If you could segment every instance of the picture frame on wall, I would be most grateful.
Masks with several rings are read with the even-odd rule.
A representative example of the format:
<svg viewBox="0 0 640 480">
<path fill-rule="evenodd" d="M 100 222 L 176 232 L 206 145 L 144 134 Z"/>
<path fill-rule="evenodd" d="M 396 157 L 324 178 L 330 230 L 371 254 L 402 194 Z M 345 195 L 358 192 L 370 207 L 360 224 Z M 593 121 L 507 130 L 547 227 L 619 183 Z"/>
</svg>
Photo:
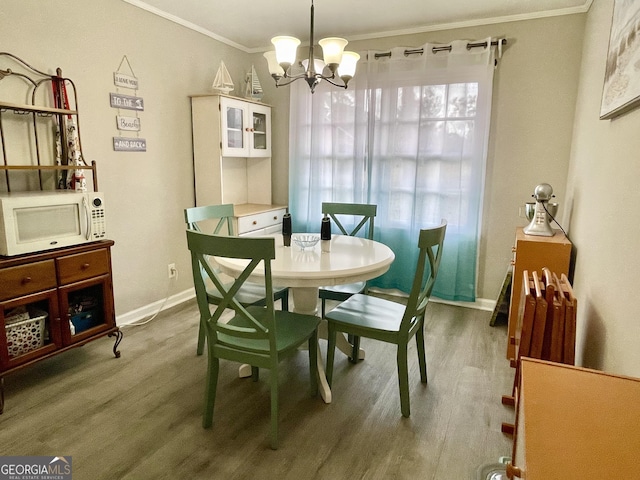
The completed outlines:
<svg viewBox="0 0 640 480">
<path fill-rule="evenodd" d="M 609 41 L 600 115 L 600 119 L 610 119 L 629 111 L 640 105 L 640 1 L 634 0 L 615 0 Z"/>
</svg>

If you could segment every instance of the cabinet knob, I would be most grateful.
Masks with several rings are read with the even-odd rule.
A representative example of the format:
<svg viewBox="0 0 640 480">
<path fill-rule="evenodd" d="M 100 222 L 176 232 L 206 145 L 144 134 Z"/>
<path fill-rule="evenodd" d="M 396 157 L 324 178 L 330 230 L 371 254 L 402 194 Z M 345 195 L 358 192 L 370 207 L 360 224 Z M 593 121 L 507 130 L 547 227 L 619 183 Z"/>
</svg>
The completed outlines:
<svg viewBox="0 0 640 480">
<path fill-rule="evenodd" d="M 277 215 L 273 217 L 273 220 L 278 220 L 278 219 Z"/>
<path fill-rule="evenodd" d="M 85 263 L 80 267 L 84 270 L 87 270 L 90 266 L 90 264 L 89 263 Z"/>
<path fill-rule="evenodd" d="M 252 223 L 253 225 L 257 225 L 257 221 L 254 220 Z"/>
<path fill-rule="evenodd" d="M 26 277 L 24 277 L 21 282 L 23 285 L 31 282 L 32 281 L 32 277 L 28 276 Z"/>
</svg>

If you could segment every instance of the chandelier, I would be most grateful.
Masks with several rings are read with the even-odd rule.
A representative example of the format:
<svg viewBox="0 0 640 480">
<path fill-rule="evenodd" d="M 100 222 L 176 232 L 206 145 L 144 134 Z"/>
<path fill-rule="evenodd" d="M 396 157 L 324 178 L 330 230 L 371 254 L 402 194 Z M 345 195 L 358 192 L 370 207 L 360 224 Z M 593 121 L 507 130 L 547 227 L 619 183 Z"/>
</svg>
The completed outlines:
<svg viewBox="0 0 640 480">
<path fill-rule="evenodd" d="M 312 93 L 321 80 L 325 80 L 335 86 L 347 89 L 348 81 L 355 75 L 356 65 L 360 57 L 357 53 L 343 50 L 348 42 L 344 38 L 331 37 L 322 39 L 318 42 L 323 52 L 323 61 L 314 57 L 314 5 L 312 0 L 311 5 L 309 51 L 308 58 L 301 61 L 296 61 L 297 46 L 301 43 L 298 38 L 287 36 L 277 36 L 271 39 L 276 51 L 265 52 L 264 56 L 268 63 L 269 72 L 275 81 L 276 87 L 288 85 L 297 80 L 303 78 L 307 81 Z"/>
</svg>

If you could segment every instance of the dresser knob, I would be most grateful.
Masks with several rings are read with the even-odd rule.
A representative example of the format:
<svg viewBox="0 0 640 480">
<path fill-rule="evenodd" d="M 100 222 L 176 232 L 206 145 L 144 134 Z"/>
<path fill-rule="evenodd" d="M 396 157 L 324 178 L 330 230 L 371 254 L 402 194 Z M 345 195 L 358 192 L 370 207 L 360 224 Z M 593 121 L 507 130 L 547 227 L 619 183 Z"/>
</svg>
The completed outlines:
<svg viewBox="0 0 640 480">
<path fill-rule="evenodd" d="M 257 225 L 257 221 L 254 220 L 252 223 L 253 225 Z"/>
<path fill-rule="evenodd" d="M 28 277 L 24 277 L 21 282 L 23 285 L 31 282 L 32 281 L 32 277 L 26 276 Z"/>
<path fill-rule="evenodd" d="M 80 267 L 84 270 L 88 269 L 90 266 L 89 262 L 84 264 Z"/>
</svg>

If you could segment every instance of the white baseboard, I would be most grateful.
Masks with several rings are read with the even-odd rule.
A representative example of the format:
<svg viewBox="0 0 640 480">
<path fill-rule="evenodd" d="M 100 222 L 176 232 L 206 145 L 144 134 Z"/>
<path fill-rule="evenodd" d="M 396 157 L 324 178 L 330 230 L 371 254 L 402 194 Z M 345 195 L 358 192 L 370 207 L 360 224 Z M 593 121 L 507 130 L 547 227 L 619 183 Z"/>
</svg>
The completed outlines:
<svg viewBox="0 0 640 480">
<path fill-rule="evenodd" d="M 140 322 L 140 321 L 157 313 L 189 300 L 195 297 L 195 291 L 194 287 L 166 298 L 139 308 L 121 315 L 118 315 L 115 322 L 120 326 Z"/>
<path fill-rule="evenodd" d="M 172 307 L 189 300 L 195 297 L 195 289 L 191 288 L 179 293 L 173 295 L 167 298 L 139 308 L 121 315 L 117 315 L 116 321 L 117 325 L 125 325 L 139 322 L 144 319 Z M 436 297 L 431 297 L 431 302 L 451 305 L 487 311 L 493 311 L 497 302 L 490 299 L 478 299 L 474 302 L 461 302 L 444 300 Z"/>
<path fill-rule="evenodd" d="M 435 303 L 439 303 L 469 308 L 492 312 L 495 308 L 497 302 L 494 300 L 477 298 L 475 302 L 463 302 L 451 301 L 440 299 L 436 297 L 431 297 L 430 301 Z"/>
<path fill-rule="evenodd" d="M 497 302 L 496 300 L 478 298 L 475 302 L 465 302 L 444 300 L 436 297 L 430 297 L 431 302 L 451 305 L 493 312 Z M 369 290 L 391 295 L 406 296 L 408 295 L 398 290 L 384 289 L 374 287 Z"/>
</svg>

